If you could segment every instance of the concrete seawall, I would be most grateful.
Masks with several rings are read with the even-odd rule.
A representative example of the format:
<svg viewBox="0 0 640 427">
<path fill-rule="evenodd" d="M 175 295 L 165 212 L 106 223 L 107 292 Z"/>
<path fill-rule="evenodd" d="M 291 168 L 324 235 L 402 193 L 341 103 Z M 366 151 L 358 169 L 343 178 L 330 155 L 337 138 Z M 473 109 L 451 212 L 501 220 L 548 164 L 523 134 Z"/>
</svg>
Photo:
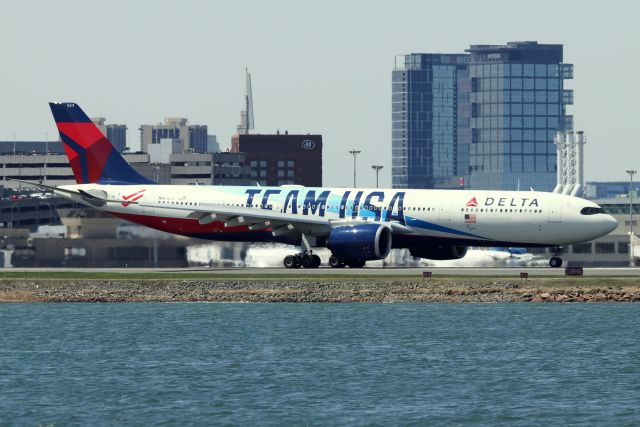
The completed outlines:
<svg viewBox="0 0 640 427">
<path fill-rule="evenodd" d="M 640 280 L 633 279 L 610 281 L 606 279 L 586 284 L 574 282 L 560 283 L 556 280 L 540 280 L 523 282 L 495 279 L 457 279 L 424 281 L 402 280 L 315 280 L 293 279 L 251 280 L 218 279 L 214 280 L 191 279 L 187 280 L 147 280 L 139 279 L 117 280 L 49 280 L 7 279 L 0 281 L 0 302 L 379 302 L 553 302 L 640 302 Z"/>
</svg>

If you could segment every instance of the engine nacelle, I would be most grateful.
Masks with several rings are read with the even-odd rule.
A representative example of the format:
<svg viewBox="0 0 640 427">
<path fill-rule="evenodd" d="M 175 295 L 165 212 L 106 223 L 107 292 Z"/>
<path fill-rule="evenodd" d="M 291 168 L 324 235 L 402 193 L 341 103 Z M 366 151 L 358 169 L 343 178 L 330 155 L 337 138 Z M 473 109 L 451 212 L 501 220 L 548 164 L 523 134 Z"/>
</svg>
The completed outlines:
<svg viewBox="0 0 640 427">
<path fill-rule="evenodd" d="M 329 235 L 327 241 L 327 248 L 331 250 L 332 254 L 337 257 L 343 259 L 354 259 L 366 261 L 383 259 L 388 255 L 391 248 L 392 238 L 392 232 L 390 228 L 383 225 L 373 224 L 346 225 L 334 228 Z"/>
<path fill-rule="evenodd" d="M 433 260 L 447 260 L 463 258 L 467 253 L 468 247 L 462 246 L 446 246 L 438 245 L 440 246 L 419 247 L 409 248 L 410 254 L 414 257 L 421 258 L 425 258 Z"/>
</svg>

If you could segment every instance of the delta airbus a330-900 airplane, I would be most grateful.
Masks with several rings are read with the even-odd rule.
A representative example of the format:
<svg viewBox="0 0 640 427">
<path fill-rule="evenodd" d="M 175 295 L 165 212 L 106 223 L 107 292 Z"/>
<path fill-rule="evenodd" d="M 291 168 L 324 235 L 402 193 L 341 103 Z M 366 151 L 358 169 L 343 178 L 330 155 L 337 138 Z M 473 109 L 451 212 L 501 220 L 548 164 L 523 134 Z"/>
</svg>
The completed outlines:
<svg viewBox="0 0 640 427">
<path fill-rule="evenodd" d="M 530 191 L 433 190 L 342 188 L 310 188 L 299 186 L 261 187 L 194 185 L 160 185 L 145 178 L 132 169 L 76 103 L 50 103 L 51 108 L 77 184 L 54 187 L 36 183 L 31 184 L 50 189 L 56 194 L 127 220 L 171 233 L 212 240 L 254 242 L 278 242 L 299 246 L 301 251 L 283 258 L 287 268 L 301 267 L 314 268 L 320 266 L 320 258 L 312 252 L 312 247 L 327 247 L 332 253 L 328 263 L 333 267 L 363 267 L 366 261 L 384 259 L 392 248 L 407 248 L 413 256 L 435 260 L 463 258 L 469 246 L 512 247 L 553 247 L 595 239 L 616 229 L 617 221 L 591 201 L 559 194 Z M 562 266 L 562 260 L 556 255 L 549 261 L 552 267 Z"/>
</svg>

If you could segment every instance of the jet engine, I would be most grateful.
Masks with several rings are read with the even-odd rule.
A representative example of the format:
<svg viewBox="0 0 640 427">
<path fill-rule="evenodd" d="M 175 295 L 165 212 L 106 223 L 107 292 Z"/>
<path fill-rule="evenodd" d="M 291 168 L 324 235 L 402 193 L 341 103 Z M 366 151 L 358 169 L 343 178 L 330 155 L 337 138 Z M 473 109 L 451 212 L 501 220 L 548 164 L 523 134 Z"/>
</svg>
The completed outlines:
<svg viewBox="0 0 640 427">
<path fill-rule="evenodd" d="M 363 261 L 383 259 L 388 255 L 391 248 L 392 238 L 392 232 L 390 228 L 386 226 L 378 224 L 360 224 L 336 227 L 332 230 L 328 237 L 326 247 L 330 249 L 333 255 L 340 259 L 355 259 Z"/>
<path fill-rule="evenodd" d="M 447 260 L 463 258 L 467 253 L 468 247 L 462 246 L 449 246 L 437 245 L 439 246 L 419 247 L 409 248 L 410 253 L 413 257 L 430 259 L 431 260 Z"/>
</svg>

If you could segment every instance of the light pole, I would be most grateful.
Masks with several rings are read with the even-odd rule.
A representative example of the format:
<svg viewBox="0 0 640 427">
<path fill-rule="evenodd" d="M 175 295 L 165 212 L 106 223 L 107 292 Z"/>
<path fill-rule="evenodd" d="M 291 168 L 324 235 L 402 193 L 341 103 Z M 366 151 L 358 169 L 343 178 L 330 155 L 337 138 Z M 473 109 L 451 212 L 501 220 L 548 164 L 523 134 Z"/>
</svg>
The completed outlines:
<svg viewBox="0 0 640 427">
<path fill-rule="evenodd" d="M 17 133 L 15 132 L 13 132 L 13 154 L 15 157 L 16 153 L 16 139 Z"/>
<path fill-rule="evenodd" d="M 49 152 L 48 148 L 49 136 L 49 132 L 46 132 L 45 135 L 46 139 L 45 144 L 45 148 L 44 167 L 44 173 L 42 179 L 43 177 L 45 184 L 47 181 L 47 159 Z"/>
<path fill-rule="evenodd" d="M 630 242 L 629 246 L 630 262 L 631 267 L 635 266 L 634 251 L 633 219 L 633 175 L 637 173 L 637 169 L 636 171 L 631 169 L 626 171 L 630 177 L 630 186 L 629 190 L 630 200 L 630 216 L 629 214 L 630 220 L 629 222 L 630 226 Z"/>
<path fill-rule="evenodd" d="M 379 188 L 379 173 L 380 171 L 383 167 L 383 165 L 371 165 L 372 169 L 375 170 L 376 174 L 376 188 Z"/>
<path fill-rule="evenodd" d="M 353 185 L 354 189 L 356 186 L 356 156 L 362 152 L 359 150 L 350 150 L 349 153 L 353 155 L 354 161 L 353 183 Z"/>
</svg>

